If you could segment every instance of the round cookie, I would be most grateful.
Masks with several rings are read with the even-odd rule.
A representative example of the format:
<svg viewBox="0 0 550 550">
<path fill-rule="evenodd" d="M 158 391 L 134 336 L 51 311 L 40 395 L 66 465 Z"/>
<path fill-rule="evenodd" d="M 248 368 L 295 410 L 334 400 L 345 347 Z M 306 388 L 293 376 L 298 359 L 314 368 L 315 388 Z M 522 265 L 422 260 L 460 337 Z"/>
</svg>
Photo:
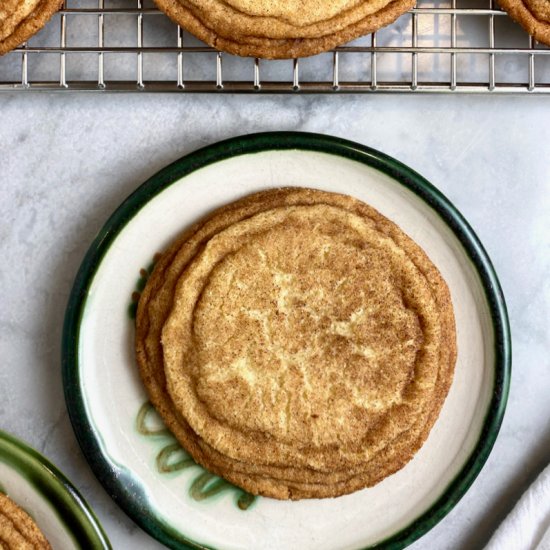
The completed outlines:
<svg viewBox="0 0 550 550">
<path fill-rule="evenodd" d="M 7 496 L 0 492 L 0 547 L 8 549 L 19 550 L 51 550 L 51 546 L 39 528 L 29 515 Z"/>
<path fill-rule="evenodd" d="M 0 55 L 5 53 L 20 45 L 41 29 L 48 21 L 54 13 L 58 11 L 63 3 L 63 0 L 3 0 L 0 6 Z"/>
<path fill-rule="evenodd" d="M 274 59 L 305 57 L 322 52 L 374 31 L 391 23 L 415 5 L 415 0 L 302 0 L 267 2 L 260 0 L 233 0 L 229 2 L 218 0 L 155 0 L 158 7 L 177 23 L 202 40 L 215 48 L 237 55 Z"/>
<path fill-rule="evenodd" d="M 223 209 L 222 214 L 215 214 L 203 225 L 203 240 L 211 238 L 204 228 L 224 218 L 229 224 L 228 212 L 232 209 L 234 218 L 239 219 L 238 206 L 247 203 L 249 208 L 255 202 L 253 209 L 260 210 L 283 204 L 314 204 L 338 201 L 351 210 L 362 211 L 381 230 L 404 242 L 415 259 L 423 269 L 436 302 L 436 310 L 441 308 L 441 340 L 444 344 L 439 351 L 441 368 L 436 372 L 431 389 L 426 389 L 427 406 L 422 406 L 415 412 L 409 404 L 401 408 L 409 430 L 386 426 L 386 444 L 379 439 L 371 448 L 370 466 L 361 458 L 353 464 L 338 459 L 331 469 L 289 466 L 286 462 L 267 460 L 262 455 L 261 460 L 249 462 L 232 458 L 212 447 L 194 432 L 185 419 L 175 410 L 166 391 L 162 361 L 159 356 L 162 350 L 158 341 L 159 331 L 171 306 L 171 287 L 203 244 L 198 238 L 195 243 L 195 250 L 191 244 L 190 233 L 200 233 L 200 224 L 176 243 L 158 264 L 140 300 L 137 327 L 137 347 L 141 373 L 154 404 L 179 440 L 201 464 L 250 491 L 280 498 L 296 498 L 334 496 L 373 484 L 403 466 L 422 444 L 436 418 L 451 381 L 455 356 L 454 339 L 454 322 L 447 288 L 436 270 L 418 247 L 393 224 L 365 205 L 349 197 L 302 189 L 291 189 L 260 193 Z M 174 269 L 174 258 L 179 255 L 184 260 Z M 150 306 L 156 302 L 157 308 Z"/>
</svg>

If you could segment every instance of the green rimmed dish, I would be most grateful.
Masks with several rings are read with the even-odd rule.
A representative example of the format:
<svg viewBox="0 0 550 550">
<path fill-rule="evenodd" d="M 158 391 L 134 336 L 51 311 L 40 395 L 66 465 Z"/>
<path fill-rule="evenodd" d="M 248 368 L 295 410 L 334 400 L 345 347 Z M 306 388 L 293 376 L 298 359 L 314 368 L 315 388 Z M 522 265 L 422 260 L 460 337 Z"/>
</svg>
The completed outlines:
<svg viewBox="0 0 550 550">
<path fill-rule="evenodd" d="M 402 548 L 423 535 L 450 511 L 478 475 L 495 441 L 503 417 L 510 380 L 510 335 L 504 299 L 490 260 L 469 225 L 448 200 L 420 175 L 388 156 L 358 144 L 328 136 L 300 133 L 265 133 L 229 139 L 187 155 L 148 180 L 115 211 L 90 248 L 77 275 L 67 309 L 63 340 L 63 372 L 66 400 L 77 437 L 96 475 L 122 508 L 144 529 L 171 548 L 315 548 L 319 549 Z M 418 242 L 441 271 L 450 288 L 457 320 L 458 358 L 454 382 L 440 416 L 424 447 L 405 468 L 372 488 L 336 499 L 284 502 L 250 497 L 194 465 L 149 410 L 133 357 L 132 294 L 136 300 L 155 253 L 162 251 L 181 230 L 216 207 L 257 190 L 287 186 L 303 186 L 350 194 L 374 206 Z"/>
<path fill-rule="evenodd" d="M 110 550 L 111 546 L 102 528 L 90 507 L 69 480 L 48 460 L 36 451 L 9 434 L 0 430 L 0 491 L 6 494 L 32 517 L 55 550 L 79 549 L 102 550 Z"/>
</svg>

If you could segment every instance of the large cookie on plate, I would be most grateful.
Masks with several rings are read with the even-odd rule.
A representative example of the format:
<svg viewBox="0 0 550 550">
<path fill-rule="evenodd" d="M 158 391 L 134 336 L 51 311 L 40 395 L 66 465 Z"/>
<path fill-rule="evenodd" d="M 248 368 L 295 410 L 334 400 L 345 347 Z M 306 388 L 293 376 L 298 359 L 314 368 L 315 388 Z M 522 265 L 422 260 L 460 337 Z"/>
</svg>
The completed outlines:
<svg viewBox="0 0 550 550">
<path fill-rule="evenodd" d="M 536 38 L 539 42 L 550 45 L 550 0 L 497 0 L 501 7 L 530 34 Z"/>
<path fill-rule="evenodd" d="M 61 7 L 63 0 L 2 0 L 0 3 L 0 54 L 3 54 L 11 50 L 27 40 L 42 28 L 56 11 Z"/>
<path fill-rule="evenodd" d="M 423 252 L 394 225 L 371 208 L 349 197 L 298 188 L 261 193 L 229 206 L 187 232 L 161 259 L 139 303 L 137 345 L 141 373 L 154 403 L 175 435 L 200 463 L 251 492 L 282 498 L 335 496 L 373 484 L 403 466 L 422 444 L 439 412 L 451 381 L 455 357 L 454 324 L 448 291 L 439 274 Z M 175 282 L 179 288 L 199 290 L 200 300 L 183 299 L 193 312 L 192 339 L 182 333 L 181 296 L 173 298 Z M 177 356 L 191 339 L 199 348 L 184 351 L 183 368 L 170 366 L 172 352 Z M 189 371 L 203 372 L 184 389 L 183 408 L 179 388 Z M 196 399 L 207 407 L 202 417 L 184 409 Z M 238 317 L 242 305 L 253 317 Z M 165 334 L 162 349 L 158 334 L 163 325 Z M 288 354 L 293 360 L 282 361 L 279 353 Z M 296 364 L 296 354 L 305 356 Z M 168 324 L 164 321 L 172 308 Z"/>
<path fill-rule="evenodd" d="M 293 58 L 307 56 L 323 52 L 363 35 L 373 32 L 390 23 L 414 6 L 415 0 L 276 0 L 268 2 L 260 0 L 156 0 L 156 4 L 176 22 L 203 41 L 220 50 L 239 55 L 266 58 Z"/>
<path fill-rule="evenodd" d="M 31 517 L 21 508 L 6 495 L 0 493 L 0 547 L 10 549 L 31 550 L 51 550 L 51 547 L 44 535 Z"/>
</svg>

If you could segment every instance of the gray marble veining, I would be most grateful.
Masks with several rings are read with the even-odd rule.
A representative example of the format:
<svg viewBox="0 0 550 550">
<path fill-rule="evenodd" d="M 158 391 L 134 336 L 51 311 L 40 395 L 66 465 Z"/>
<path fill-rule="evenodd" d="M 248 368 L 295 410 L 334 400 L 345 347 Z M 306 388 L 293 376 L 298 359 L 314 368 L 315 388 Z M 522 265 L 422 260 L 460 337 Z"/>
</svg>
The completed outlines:
<svg viewBox="0 0 550 550">
<path fill-rule="evenodd" d="M 170 162 L 200 146 L 238 134 L 269 130 L 298 130 L 328 133 L 361 142 L 398 158 L 424 175 L 450 198 L 470 222 L 492 258 L 507 299 L 513 335 L 513 379 L 508 408 L 500 435 L 488 462 L 469 492 L 442 522 L 413 546 L 418 549 L 480 549 L 523 491 L 550 459 L 550 250 L 550 107 L 543 97 L 357 96 L 264 97 L 119 95 L 2 95 L 0 96 L 0 356 L 0 426 L 43 452 L 73 481 L 94 508 L 116 549 L 160 547 L 125 516 L 97 482 L 80 451 L 65 410 L 60 371 L 60 337 L 65 306 L 75 273 L 92 238 L 119 203 L 143 181 Z"/>
</svg>

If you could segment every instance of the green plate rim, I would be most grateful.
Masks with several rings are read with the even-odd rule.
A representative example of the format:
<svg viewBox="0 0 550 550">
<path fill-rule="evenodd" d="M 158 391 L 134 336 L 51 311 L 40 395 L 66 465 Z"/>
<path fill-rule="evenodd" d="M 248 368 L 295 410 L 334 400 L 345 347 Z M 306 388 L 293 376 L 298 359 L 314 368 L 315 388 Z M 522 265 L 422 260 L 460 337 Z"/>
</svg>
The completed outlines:
<svg viewBox="0 0 550 550">
<path fill-rule="evenodd" d="M 49 503 L 61 522 L 72 536 L 74 543 L 83 549 L 104 550 L 111 550 L 110 543 L 99 521 L 90 507 L 78 491 L 60 470 L 41 454 L 23 442 L 7 432 L 0 430 L 0 461 L 17 471 Z"/>
<path fill-rule="evenodd" d="M 268 132 L 234 137 L 199 149 L 172 163 L 147 180 L 118 207 L 102 228 L 91 245 L 78 271 L 66 310 L 62 341 L 62 368 L 65 397 L 71 421 L 80 445 L 96 476 L 113 498 L 134 521 L 153 537 L 173 549 L 206 548 L 172 528 L 144 506 L 146 497 L 133 480 L 123 476 L 103 455 L 100 441 L 86 412 L 80 381 L 78 358 L 79 329 L 89 287 L 104 255 L 121 230 L 148 201 L 181 178 L 210 164 L 242 155 L 275 150 L 302 150 L 326 153 L 354 160 L 383 172 L 416 194 L 438 214 L 458 238 L 475 267 L 481 280 L 491 314 L 494 333 L 495 361 L 493 394 L 478 442 L 459 473 L 433 505 L 406 527 L 386 539 L 368 547 L 387 550 L 396 550 L 406 547 L 434 527 L 459 501 L 479 474 L 489 455 L 501 426 L 508 396 L 511 376 L 511 336 L 505 300 L 496 273 L 486 252 L 470 225 L 454 206 L 441 192 L 415 171 L 390 156 L 358 143 L 327 135 L 299 132 Z"/>
</svg>

